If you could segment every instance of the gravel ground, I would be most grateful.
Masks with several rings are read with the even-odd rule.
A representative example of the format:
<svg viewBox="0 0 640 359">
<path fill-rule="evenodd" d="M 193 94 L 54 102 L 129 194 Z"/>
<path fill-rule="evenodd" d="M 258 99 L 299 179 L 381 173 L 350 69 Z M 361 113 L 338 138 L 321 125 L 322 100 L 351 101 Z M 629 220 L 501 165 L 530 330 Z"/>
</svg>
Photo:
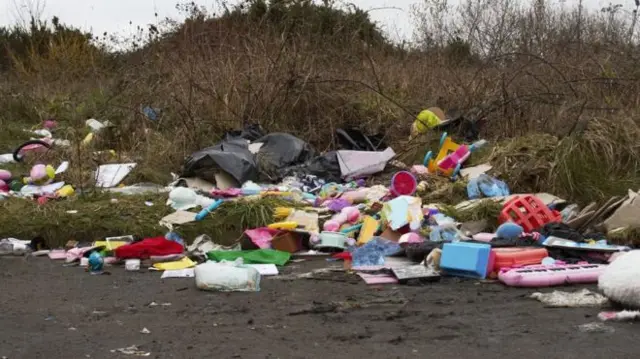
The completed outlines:
<svg viewBox="0 0 640 359">
<path fill-rule="evenodd" d="M 112 275 L 92 276 L 78 268 L 66 267 L 44 258 L 4 258 L 0 259 L 0 301 L 2 308 L 0 319 L 0 358 L 137 358 L 111 350 L 135 345 L 150 358 L 487 358 L 637 358 L 640 353 L 640 324 L 619 323 L 607 324 L 594 332 L 584 332 L 578 329 L 580 325 L 597 322 L 598 309 L 550 309 L 527 297 L 533 290 L 505 288 L 501 285 L 449 278 L 437 283 L 420 286 L 367 286 L 356 276 L 338 273 L 313 279 L 287 279 L 263 278 L 260 293 L 213 293 L 198 291 L 192 279 L 161 279 L 158 272 L 131 273 L 119 268 L 110 268 Z M 283 274 L 300 273 L 328 265 L 322 261 L 310 261 L 287 266 Z M 140 333 L 145 327 L 150 333 Z"/>
</svg>

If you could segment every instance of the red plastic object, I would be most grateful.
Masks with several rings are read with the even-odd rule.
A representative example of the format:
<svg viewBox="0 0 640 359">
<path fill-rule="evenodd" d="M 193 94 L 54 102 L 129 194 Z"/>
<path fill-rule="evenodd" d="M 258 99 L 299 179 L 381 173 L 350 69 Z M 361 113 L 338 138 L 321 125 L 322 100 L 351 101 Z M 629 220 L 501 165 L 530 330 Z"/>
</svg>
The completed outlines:
<svg viewBox="0 0 640 359">
<path fill-rule="evenodd" d="M 409 196 L 414 194 L 417 188 L 417 181 L 415 177 L 410 172 L 404 171 L 399 171 L 392 177 L 391 182 L 391 186 L 390 191 L 396 196 L 408 195 Z"/>
<path fill-rule="evenodd" d="M 548 251 L 544 248 L 537 248 L 521 247 L 519 248 L 493 248 L 491 252 L 495 253 L 495 257 L 493 269 L 495 272 L 499 272 L 503 268 L 540 264 L 545 257 L 548 257 Z"/>
<path fill-rule="evenodd" d="M 135 258 L 146 259 L 152 256 L 162 256 L 183 253 L 184 249 L 183 245 L 176 242 L 168 240 L 163 237 L 155 237 L 153 238 L 146 238 L 141 241 L 121 246 L 114 250 L 116 257 L 123 259 Z"/>
<path fill-rule="evenodd" d="M 516 196 L 505 203 L 498 219 L 500 224 L 511 221 L 523 227 L 525 232 L 530 232 L 543 226 L 548 223 L 557 222 L 561 222 L 562 218 L 560 212 L 551 210 L 538 198 L 531 195 Z"/>
</svg>

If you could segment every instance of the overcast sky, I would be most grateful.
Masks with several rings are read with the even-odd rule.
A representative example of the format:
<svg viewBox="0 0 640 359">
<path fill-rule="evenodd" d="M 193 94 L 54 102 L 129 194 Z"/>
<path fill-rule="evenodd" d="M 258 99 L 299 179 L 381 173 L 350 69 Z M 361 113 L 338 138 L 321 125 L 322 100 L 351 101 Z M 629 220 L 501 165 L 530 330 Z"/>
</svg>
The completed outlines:
<svg viewBox="0 0 640 359">
<path fill-rule="evenodd" d="M 63 22 L 99 34 L 106 32 L 124 35 L 134 32 L 137 25 L 145 26 L 151 23 L 156 23 L 155 12 L 161 18 L 169 17 L 179 19 L 180 15 L 174 6 L 181 0 L 0 0 L 0 25 L 8 25 L 16 22 L 28 12 L 28 8 L 40 7 L 43 17 L 58 16 Z M 394 39 L 410 39 L 413 29 L 411 22 L 411 9 L 413 5 L 420 3 L 420 0 L 351 0 L 350 2 L 365 10 L 371 10 L 371 17 L 381 25 Z M 623 5 L 630 9 L 635 0 L 584 0 L 585 5 L 593 9 L 597 9 L 610 3 Z M 199 5 L 212 9 L 220 0 L 193 0 Z M 579 0 L 550 0 L 555 3 L 563 2 L 568 5 L 576 4 Z"/>
</svg>

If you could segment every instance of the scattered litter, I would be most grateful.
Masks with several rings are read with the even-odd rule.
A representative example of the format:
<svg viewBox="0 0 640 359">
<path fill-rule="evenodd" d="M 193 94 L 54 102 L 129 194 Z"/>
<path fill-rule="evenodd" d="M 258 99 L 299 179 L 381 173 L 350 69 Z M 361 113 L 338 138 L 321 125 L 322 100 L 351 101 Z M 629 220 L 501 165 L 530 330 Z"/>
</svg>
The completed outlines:
<svg viewBox="0 0 640 359">
<path fill-rule="evenodd" d="M 468 195 L 470 199 L 477 199 L 483 197 L 501 197 L 510 195 L 509 189 L 505 182 L 498 180 L 483 173 L 477 177 L 470 180 L 467 186 Z"/>
<path fill-rule="evenodd" d="M 609 231 L 621 228 L 636 227 L 640 227 L 640 197 L 639 192 L 635 192 L 629 189 L 627 198 L 609 218 L 604 221 L 604 224 Z"/>
<path fill-rule="evenodd" d="M 69 162 L 67 161 L 63 161 L 58 167 L 55 171 L 55 173 L 56 175 L 64 173 L 69 167 Z"/>
<path fill-rule="evenodd" d="M 142 334 L 149 334 L 151 333 L 146 327 L 144 328 L 139 332 Z"/>
<path fill-rule="evenodd" d="M 396 267 L 392 269 L 393 275 L 397 278 L 400 283 L 409 281 L 414 280 L 431 282 L 432 281 L 436 281 L 440 279 L 440 274 L 434 270 L 423 265 L 418 264 L 404 267 Z"/>
<path fill-rule="evenodd" d="M 128 176 L 137 166 L 132 153 L 118 153 L 106 147 L 87 152 L 99 166 L 95 172 L 95 185 L 114 197 L 102 207 L 122 210 L 122 220 L 143 220 L 124 209 L 131 200 L 146 211 L 157 212 L 161 228 L 149 222 L 152 233 L 138 233 L 141 238 L 131 236 L 96 238 L 86 244 L 79 240 L 91 234 L 70 233 L 66 248 L 49 248 L 42 238 L 29 241 L 12 238 L 0 239 L 0 256 L 47 256 L 52 260 L 64 260 L 64 266 L 79 266 L 91 275 L 106 274 L 104 267 L 124 264 L 126 275 L 137 276 L 141 268 L 163 272 L 160 278 L 192 278 L 200 290 L 258 292 L 262 279 L 330 281 L 352 283 L 414 285 L 438 280 L 442 275 L 474 279 L 477 285 L 498 281 L 506 286 L 537 287 L 598 282 L 604 296 L 585 289 L 577 292 L 534 293 L 530 296 L 551 307 L 600 307 L 609 301 L 638 306 L 639 290 L 632 285 L 639 272 L 639 254 L 626 246 L 615 245 L 607 238 L 639 226 L 640 202 L 636 191 L 583 207 L 547 193 L 511 193 L 502 163 L 495 160 L 472 167 L 465 166 L 487 142 L 474 134 L 466 136 L 468 143 L 456 143 L 448 133 L 441 133 L 438 149 L 427 152 L 421 162 L 405 164 L 393 159 L 396 152 L 383 143 L 384 135 L 370 137 L 355 129 L 335 130 L 339 150 L 319 153 L 306 141 L 286 133 L 266 133 L 258 126 L 249 126 L 243 130 L 227 132 L 219 143 L 197 151 L 185 159 L 181 173 L 171 173 L 172 182 L 167 185 L 151 183 L 123 184 Z M 25 176 L 0 169 L 0 201 L 31 201 L 47 211 L 58 202 L 66 201 L 92 190 L 61 181 L 60 174 L 85 170 L 66 160 L 58 166 L 37 162 Z M 54 139 L 56 125 L 48 122 L 46 129 L 29 129 L 40 139 L 24 142 L 12 154 L 0 155 L 0 163 L 21 162 L 31 153 L 53 151 L 65 142 Z M 442 131 L 455 122 L 439 109 L 430 107 L 419 115 L 411 132 Z M 372 304 L 350 299 L 346 302 L 317 304 L 289 315 L 336 312 Z M 111 141 L 93 141 L 108 134 L 109 121 L 87 120 L 83 143 L 98 147 Z M 601 320 L 631 320 L 640 316 L 638 312 L 602 312 Z M 327 267 L 304 273 L 292 273 L 300 261 L 314 261 Z M 100 210 L 74 206 L 80 202 L 67 202 L 66 213 L 75 215 Z M 141 109 L 146 117 L 161 126 L 160 110 L 147 106 Z M 580 331 L 614 331 L 599 323 L 581 325 Z M 133 346 L 113 351 L 131 355 L 151 355 Z M 509 167 L 529 168 L 526 163 L 508 163 Z M 166 206 L 158 206 L 161 193 L 167 199 Z M 452 200 L 466 196 L 470 200 L 454 204 Z M 526 188 L 521 181 L 513 183 L 513 188 Z M 93 311 L 95 317 L 107 316 L 107 312 Z M 172 305 L 150 302 L 149 307 Z M 90 223 L 85 217 L 72 219 Z M 144 130 L 151 135 L 154 125 Z M 423 199 L 443 202 L 423 203 Z M 141 195 L 140 199 L 122 196 Z"/>
<path fill-rule="evenodd" d="M 160 270 L 179 270 L 183 269 L 192 268 L 197 264 L 188 257 L 183 257 L 180 261 L 167 262 L 157 263 L 153 264 L 153 267 Z"/>
<path fill-rule="evenodd" d="M 210 261 L 198 265 L 195 269 L 195 277 L 196 285 L 200 290 L 219 291 L 239 291 L 256 292 L 260 290 L 260 273 L 254 268 L 243 265 L 241 260 L 233 262 L 224 262 L 218 263 Z"/>
<path fill-rule="evenodd" d="M 118 353 L 126 355 L 139 356 L 145 357 L 151 355 L 151 353 L 140 350 L 137 346 L 133 345 L 128 347 L 111 350 L 111 353 Z"/>
<path fill-rule="evenodd" d="M 170 306 L 173 304 L 168 302 L 167 302 L 159 304 L 156 302 L 153 301 L 148 304 L 148 307 L 165 306 Z"/>
<path fill-rule="evenodd" d="M 488 164 L 482 164 L 477 166 L 469 167 L 461 169 L 460 173 L 461 175 L 469 180 L 477 179 L 480 175 L 484 174 L 489 171 L 493 168 L 490 164 L 486 163 Z"/>
<path fill-rule="evenodd" d="M 252 267 L 258 271 L 260 275 L 267 276 L 271 276 L 278 275 L 279 273 L 278 268 L 273 264 L 248 264 L 248 266 Z"/>
<path fill-rule="evenodd" d="M 179 210 L 166 216 L 161 219 L 159 223 L 161 225 L 172 229 L 174 225 L 180 225 L 196 221 L 195 220 L 196 215 L 195 213 L 181 210 Z"/>
<path fill-rule="evenodd" d="M 554 291 L 550 293 L 543 293 L 537 292 L 532 294 L 530 297 L 539 301 L 549 307 L 566 307 L 570 308 L 591 307 L 599 307 L 608 304 L 608 299 L 602 295 L 591 291 L 587 289 L 582 289 L 582 290 L 575 292 Z"/>
<path fill-rule="evenodd" d="M 603 321 L 634 321 L 640 319 L 640 311 L 632 311 L 624 310 L 617 312 L 613 311 L 605 312 L 601 312 L 598 314 L 598 318 Z"/>
<path fill-rule="evenodd" d="M 195 276 L 194 268 L 186 268 L 184 269 L 166 270 L 162 272 L 161 279 L 172 278 L 194 278 Z"/>
<path fill-rule="evenodd" d="M 113 164 L 101 165 L 96 172 L 96 186 L 99 187 L 108 188 L 117 186 L 137 165 L 136 163 L 128 163 L 124 164 Z"/>
<path fill-rule="evenodd" d="M 388 161 L 392 159 L 395 155 L 395 152 L 390 147 L 381 152 L 355 151 L 337 151 L 337 155 L 342 177 L 348 180 L 377 173 L 383 171 Z"/>
<path fill-rule="evenodd" d="M 590 323 L 579 325 L 578 327 L 579 331 L 585 333 L 599 333 L 610 334 L 615 332 L 615 328 L 604 324 L 599 322 L 592 322 L 594 323 Z"/>
<path fill-rule="evenodd" d="M 394 276 L 392 274 L 384 273 L 373 274 L 369 273 L 359 272 L 358 275 L 364 280 L 366 284 L 372 285 L 383 284 L 398 284 L 398 279 Z"/>
</svg>

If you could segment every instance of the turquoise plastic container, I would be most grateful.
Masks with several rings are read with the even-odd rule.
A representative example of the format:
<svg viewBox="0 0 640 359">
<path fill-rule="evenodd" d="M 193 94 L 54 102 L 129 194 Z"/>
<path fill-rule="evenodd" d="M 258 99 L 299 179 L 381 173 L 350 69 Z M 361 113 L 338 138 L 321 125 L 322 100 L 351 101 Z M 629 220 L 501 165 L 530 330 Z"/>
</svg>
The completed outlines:
<svg viewBox="0 0 640 359">
<path fill-rule="evenodd" d="M 491 258 L 492 254 L 490 244 L 461 242 L 454 243 L 447 243 L 443 245 L 442 253 L 440 263 L 440 267 L 446 275 L 465 277 L 469 278 L 484 279 L 488 274 L 493 263 Z"/>
</svg>

